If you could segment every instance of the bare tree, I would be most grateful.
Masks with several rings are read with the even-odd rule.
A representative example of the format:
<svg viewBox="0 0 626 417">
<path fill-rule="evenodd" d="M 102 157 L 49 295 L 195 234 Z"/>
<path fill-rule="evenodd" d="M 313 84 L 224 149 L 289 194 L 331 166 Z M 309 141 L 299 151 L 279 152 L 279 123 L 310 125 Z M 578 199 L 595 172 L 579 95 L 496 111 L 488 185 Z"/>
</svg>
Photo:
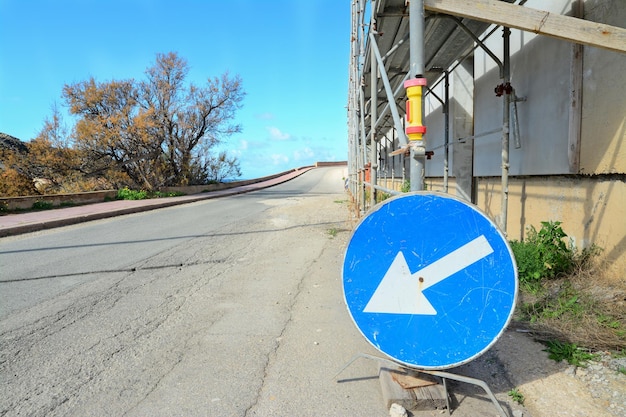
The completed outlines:
<svg viewBox="0 0 626 417">
<path fill-rule="evenodd" d="M 95 170 L 109 171 L 114 170 L 127 176 L 135 185 L 148 189 L 153 189 L 166 185 L 185 185 L 196 182 L 197 168 L 206 152 L 230 135 L 240 131 L 240 126 L 232 123 L 245 95 L 239 76 L 231 77 L 227 73 L 218 78 L 209 78 L 205 86 L 185 85 L 188 69 L 188 63 L 175 53 L 157 54 L 156 63 L 146 71 L 147 80 L 138 83 L 132 80 L 97 83 L 93 78 L 88 81 L 65 86 L 63 94 L 72 114 L 80 116 L 75 128 L 75 145 L 88 154 Z"/>
<path fill-rule="evenodd" d="M 224 150 L 217 155 L 211 154 L 199 159 L 197 163 L 193 166 L 195 177 L 198 180 L 197 183 L 211 183 L 222 182 L 226 179 L 233 179 L 241 176 L 241 171 L 239 162 L 235 156 L 229 156 Z"/>
<path fill-rule="evenodd" d="M 82 116 L 76 124 L 74 133 L 77 148 L 84 152 L 90 165 L 89 170 L 93 173 L 97 172 L 108 176 L 123 173 L 136 185 L 150 189 L 162 182 L 158 167 L 161 151 L 160 143 L 150 134 L 154 123 L 151 109 L 143 109 L 138 105 L 136 88 L 133 81 L 113 81 L 105 83 L 97 83 L 93 78 L 87 81 L 65 86 L 63 94 L 72 114 Z"/>
</svg>

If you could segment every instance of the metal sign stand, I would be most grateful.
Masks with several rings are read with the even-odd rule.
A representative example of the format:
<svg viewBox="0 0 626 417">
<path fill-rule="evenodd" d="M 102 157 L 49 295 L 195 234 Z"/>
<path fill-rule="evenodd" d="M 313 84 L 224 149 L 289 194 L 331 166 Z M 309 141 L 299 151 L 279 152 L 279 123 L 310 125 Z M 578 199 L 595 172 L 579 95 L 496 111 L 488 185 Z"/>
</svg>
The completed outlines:
<svg viewBox="0 0 626 417">
<path fill-rule="evenodd" d="M 451 409 L 450 400 L 447 387 L 447 379 L 453 380 L 481 387 L 486 393 L 497 410 L 501 417 L 509 417 L 498 401 L 493 393 L 485 382 L 481 380 L 473 378 L 435 370 L 425 370 L 412 368 L 388 359 L 363 353 L 359 353 L 349 360 L 334 377 L 334 380 L 348 367 L 359 358 L 363 358 L 386 363 L 419 373 L 427 374 L 441 378 L 446 396 L 447 415 L 451 415 Z"/>
</svg>

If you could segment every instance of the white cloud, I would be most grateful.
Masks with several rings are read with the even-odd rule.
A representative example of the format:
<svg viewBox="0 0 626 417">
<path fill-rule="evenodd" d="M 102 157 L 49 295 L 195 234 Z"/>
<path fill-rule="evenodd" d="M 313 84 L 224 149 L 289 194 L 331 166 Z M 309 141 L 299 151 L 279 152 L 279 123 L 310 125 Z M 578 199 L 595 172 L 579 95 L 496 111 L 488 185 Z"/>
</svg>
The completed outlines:
<svg viewBox="0 0 626 417">
<path fill-rule="evenodd" d="M 310 148 L 309 147 L 305 147 L 304 149 L 294 151 L 293 153 L 295 161 L 306 159 L 310 159 L 315 157 L 315 152 Z"/>
<path fill-rule="evenodd" d="M 282 132 L 281 130 L 277 128 L 272 126 L 273 127 L 267 127 L 267 129 L 270 134 L 271 139 L 276 140 L 287 140 L 291 138 L 291 135 L 287 133 Z"/>
<path fill-rule="evenodd" d="M 258 114 L 255 116 L 259 119 L 264 120 L 269 120 L 274 119 L 274 115 L 273 114 L 269 112 L 265 112 L 265 113 Z"/>
<path fill-rule="evenodd" d="M 287 155 L 281 154 L 273 154 L 269 157 L 272 159 L 273 165 L 277 165 L 284 164 L 289 162 L 289 158 Z"/>
</svg>

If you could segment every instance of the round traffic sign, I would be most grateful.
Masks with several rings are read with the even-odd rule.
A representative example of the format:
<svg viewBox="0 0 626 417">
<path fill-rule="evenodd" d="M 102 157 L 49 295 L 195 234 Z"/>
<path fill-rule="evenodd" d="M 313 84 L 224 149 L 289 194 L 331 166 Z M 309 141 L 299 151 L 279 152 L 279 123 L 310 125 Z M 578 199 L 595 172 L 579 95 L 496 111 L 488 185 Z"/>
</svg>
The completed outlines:
<svg viewBox="0 0 626 417">
<path fill-rule="evenodd" d="M 344 258 L 342 279 L 345 301 L 352 318 L 361 333 L 375 348 L 400 363 L 422 369 L 444 369 L 457 366 L 472 360 L 488 350 L 504 331 L 513 313 L 518 288 L 517 269 L 513 255 L 506 239 L 495 224 L 477 207 L 455 197 L 440 193 L 416 192 L 394 197 L 379 204 L 359 222 L 350 239 Z"/>
</svg>

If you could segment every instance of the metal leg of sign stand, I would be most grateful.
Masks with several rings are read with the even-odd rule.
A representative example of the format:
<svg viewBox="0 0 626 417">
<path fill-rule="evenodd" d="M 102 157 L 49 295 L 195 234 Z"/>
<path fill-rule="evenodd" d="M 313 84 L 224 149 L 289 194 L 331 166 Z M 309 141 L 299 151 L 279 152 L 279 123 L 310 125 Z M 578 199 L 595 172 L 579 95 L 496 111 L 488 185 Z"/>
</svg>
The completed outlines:
<svg viewBox="0 0 626 417">
<path fill-rule="evenodd" d="M 448 415 L 450 415 L 451 411 L 446 379 L 448 379 L 475 385 L 481 387 L 487 394 L 498 411 L 501 417 L 508 417 L 508 415 L 501 406 L 488 386 L 484 381 L 464 376 L 441 371 L 425 370 L 410 368 L 391 360 L 363 353 L 359 353 L 351 358 L 332 379 L 335 379 L 347 368 L 355 361 L 360 358 L 364 358 L 386 363 L 421 373 L 429 374 L 441 378 L 443 382 L 444 390 L 446 393 L 446 400 Z"/>
<path fill-rule="evenodd" d="M 363 353 L 359 353 L 352 357 L 337 373 L 337 374 L 332 378 L 336 380 L 339 375 L 354 362 L 358 359 L 361 358 L 371 359 L 371 360 L 383 362 L 395 365 L 397 365 L 396 363 L 390 360 L 367 354 Z"/>
<path fill-rule="evenodd" d="M 504 410 L 497 400 L 495 396 L 492 392 L 488 386 L 484 381 L 473 378 L 440 371 L 422 370 L 417 371 L 428 374 L 442 378 L 444 382 L 444 387 L 446 386 L 445 383 L 446 379 L 456 380 L 457 381 L 475 385 L 481 387 L 487 394 L 490 398 L 493 404 L 498 411 L 501 417 L 508 417 L 508 414 Z"/>
<path fill-rule="evenodd" d="M 450 397 L 448 393 L 447 384 L 447 380 L 446 378 L 442 378 L 444 388 L 444 392 L 446 393 L 445 397 L 446 401 L 446 407 L 448 416 L 452 415 L 451 414 L 451 410 Z"/>
</svg>

